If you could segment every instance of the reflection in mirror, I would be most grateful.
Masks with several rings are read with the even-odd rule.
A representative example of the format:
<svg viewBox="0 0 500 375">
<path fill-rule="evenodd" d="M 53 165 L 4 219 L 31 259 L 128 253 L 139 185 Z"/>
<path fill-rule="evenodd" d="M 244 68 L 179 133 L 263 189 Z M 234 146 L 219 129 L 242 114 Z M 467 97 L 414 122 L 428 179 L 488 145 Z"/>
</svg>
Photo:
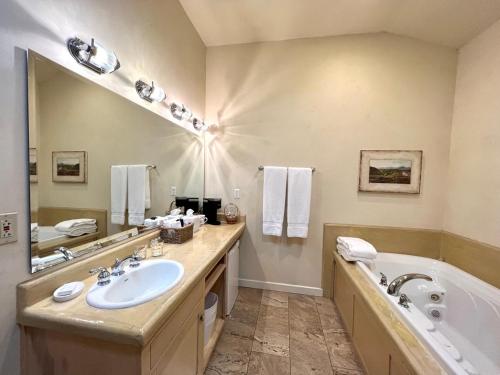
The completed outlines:
<svg viewBox="0 0 500 375">
<path fill-rule="evenodd" d="M 174 197 L 170 195 L 173 189 L 179 195 L 200 199 L 203 195 L 204 168 L 203 151 L 203 138 L 171 123 L 167 120 L 29 50 L 28 59 L 29 145 L 30 200 L 31 216 L 31 270 L 35 272 L 93 252 L 140 235 L 149 229 L 143 225 L 145 219 L 166 214 Z M 150 105 L 167 105 L 165 102 Z"/>
</svg>

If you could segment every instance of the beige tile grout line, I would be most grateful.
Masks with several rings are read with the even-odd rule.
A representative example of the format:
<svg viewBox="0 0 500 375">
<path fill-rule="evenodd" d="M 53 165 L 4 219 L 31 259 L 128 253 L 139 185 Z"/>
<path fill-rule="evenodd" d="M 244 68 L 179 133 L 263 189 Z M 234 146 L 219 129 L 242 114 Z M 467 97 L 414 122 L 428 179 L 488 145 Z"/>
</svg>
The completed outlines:
<svg viewBox="0 0 500 375">
<path fill-rule="evenodd" d="M 260 312 L 262 304 L 262 300 L 264 296 L 263 289 L 262 292 L 261 299 L 260 301 L 258 311 L 257 319 L 253 330 L 252 339 L 252 344 L 248 359 L 247 365 L 247 369 L 245 373 L 247 375 L 248 375 L 249 368 L 249 364 L 253 351 L 254 353 L 253 348 L 255 340 L 255 336 L 256 328 L 257 327 L 260 316 Z"/>
<path fill-rule="evenodd" d="M 336 371 L 333 365 L 332 359 L 331 355 L 330 350 L 326 341 L 326 337 L 324 325 L 320 315 L 319 312 L 316 298 L 314 296 L 313 298 L 316 310 L 317 315 L 320 322 L 324 344 L 327 350 L 332 371 L 332 374 L 335 375 Z"/>
</svg>

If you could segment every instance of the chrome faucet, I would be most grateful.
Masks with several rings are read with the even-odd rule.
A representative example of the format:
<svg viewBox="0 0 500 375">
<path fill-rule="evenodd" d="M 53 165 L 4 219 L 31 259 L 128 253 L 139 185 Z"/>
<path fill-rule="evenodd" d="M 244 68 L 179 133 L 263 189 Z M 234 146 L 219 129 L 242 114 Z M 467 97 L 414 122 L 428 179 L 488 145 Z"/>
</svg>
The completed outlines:
<svg viewBox="0 0 500 375">
<path fill-rule="evenodd" d="M 111 268 L 112 269 L 111 274 L 113 276 L 119 276 L 125 273 L 124 268 L 127 261 L 131 262 L 129 263 L 130 267 L 134 268 L 139 266 L 140 264 L 140 258 L 137 254 L 133 253 L 135 254 L 126 257 L 126 258 L 122 259 L 116 258 L 114 263 Z"/>
<path fill-rule="evenodd" d="M 398 296 L 401 288 L 405 283 L 411 280 L 416 279 L 423 279 L 429 281 L 434 281 L 431 277 L 424 274 L 414 273 L 408 273 L 410 274 L 405 274 L 398 277 L 393 280 L 389 285 L 387 289 L 387 293 L 394 296 Z"/>
<path fill-rule="evenodd" d="M 74 257 L 73 253 L 67 248 L 65 247 L 60 247 L 57 249 L 53 251 L 56 253 L 61 253 L 66 261 L 73 259 Z"/>
</svg>

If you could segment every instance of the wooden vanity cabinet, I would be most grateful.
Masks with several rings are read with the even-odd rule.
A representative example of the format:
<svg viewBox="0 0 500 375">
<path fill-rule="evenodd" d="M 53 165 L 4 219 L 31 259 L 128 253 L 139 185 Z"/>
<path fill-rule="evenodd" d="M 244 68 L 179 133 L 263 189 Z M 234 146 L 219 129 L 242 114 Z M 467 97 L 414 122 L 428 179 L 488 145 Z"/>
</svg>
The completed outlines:
<svg viewBox="0 0 500 375">
<path fill-rule="evenodd" d="M 223 329 L 225 314 L 225 286 L 227 257 L 225 253 L 206 275 L 184 298 L 167 320 L 157 330 L 152 338 L 145 345 L 116 343 L 110 340 L 87 337 L 83 334 L 75 334 L 55 329 L 44 329 L 21 325 L 21 347 L 22 375 L 90 375 L 202 375 Z M 205 296 L 210 292 L 216 293 L 219 299 L 216 320 L 210 337 L 204 345 L 204 306 Z"/>
<path fill-rule="evenodd" d="M 68 333 L 25 326 L 21 327 L 21 366 L 23 375 L 101 375 L 164 375 L 168 374 L 183 375 L 190 375 L 201 374 L 204 366 L 203 351 L 203 337 L 204 327 L 203 322 L 204 282 L 200 282 L 189 294 L 166 322 L 161 327 L 150 342 L 143 347 L 112 342 Z"/>
</svg>

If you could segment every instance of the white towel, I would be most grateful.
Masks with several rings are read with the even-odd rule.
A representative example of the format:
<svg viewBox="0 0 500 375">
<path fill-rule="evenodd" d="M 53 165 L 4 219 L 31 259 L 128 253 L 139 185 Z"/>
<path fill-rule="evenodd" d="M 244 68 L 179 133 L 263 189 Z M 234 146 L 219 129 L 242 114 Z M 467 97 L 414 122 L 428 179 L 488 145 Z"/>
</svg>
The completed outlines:
<svg viewBox="0 0 500 375">
<path fill-rule="evenodd" d="M 312 175 L 312 168 L 288 168 L 288 199 L 287 218 L 288 224 L 287 233 L 288 237 L 292 237 L 307 238 L 308 234 L 308 229 L 310 214 Z"/>
<path fill-rule="evenodd" d="M 97 220 L 93 219 L 81 218 L 83 219 L 77 219 L 67 220 L 59 223 L 55 225 L 54 229 L 60 232 L 64 232 L 69 231 L 74 228 L 90 226 L 95 226 Z"/>
<path fill-rule="evenodd" d="M 339 244 L 346 254 L 352 258 L 360 258 L 375 259 L 377 255 L 377 252 L 374 246 L 368 242 L 362 239 L 353 237 L 345 237 L 339 236 L 337 239 L 337 243 Z"/>
<path fill-rule="evenodd" d="M 127 166 L 120 165 L 118 166 L 112 166 L 111 169 L 111 223 L 123 225 L 125 222 L 125 214 L 127 198 Z"/>
<path fill-rule="evenodd" d="M 264 167 L 263 205 L 263 234 L 266 235 L 281 236 L 284 216 L 286 192 L 287 169 L 284 167 Z"/>
<path fill-rule="evenodd" d="M 147 165 L 128 165 L 128 225 L 140 225 L 144 224 L 146 204 L 146 187 Z"/>
<path fill-rule="evenodd" d="M 145 209 L 147 210 L 151 208 L 151 197 L 150 180 L 150 176 L 149 169 L 146 165 L 145 176 Z"/>
<path fill-rule="evenodd" d="M 97 227 L 98 226 L 94 225 L 93 226 L 89 225 L 90 226 L 80 227 L 74 228 L 66 232 L 63 233 L 66 235 L 72 237 L 76 237 L 81 236 L 87 234 L 94 233 L 97 231 Z"/>
<path fill-rule="evenodd" d="M 365 263 L 369 265 L 373 264 L 374 260 L 374 258 L 370 258 L 356 257 L 350 255 L 342 245 L 338 244 L 337 249 L 340 255 L 347 261 L 354 262 L 359 261 Z"/>
</svg>

